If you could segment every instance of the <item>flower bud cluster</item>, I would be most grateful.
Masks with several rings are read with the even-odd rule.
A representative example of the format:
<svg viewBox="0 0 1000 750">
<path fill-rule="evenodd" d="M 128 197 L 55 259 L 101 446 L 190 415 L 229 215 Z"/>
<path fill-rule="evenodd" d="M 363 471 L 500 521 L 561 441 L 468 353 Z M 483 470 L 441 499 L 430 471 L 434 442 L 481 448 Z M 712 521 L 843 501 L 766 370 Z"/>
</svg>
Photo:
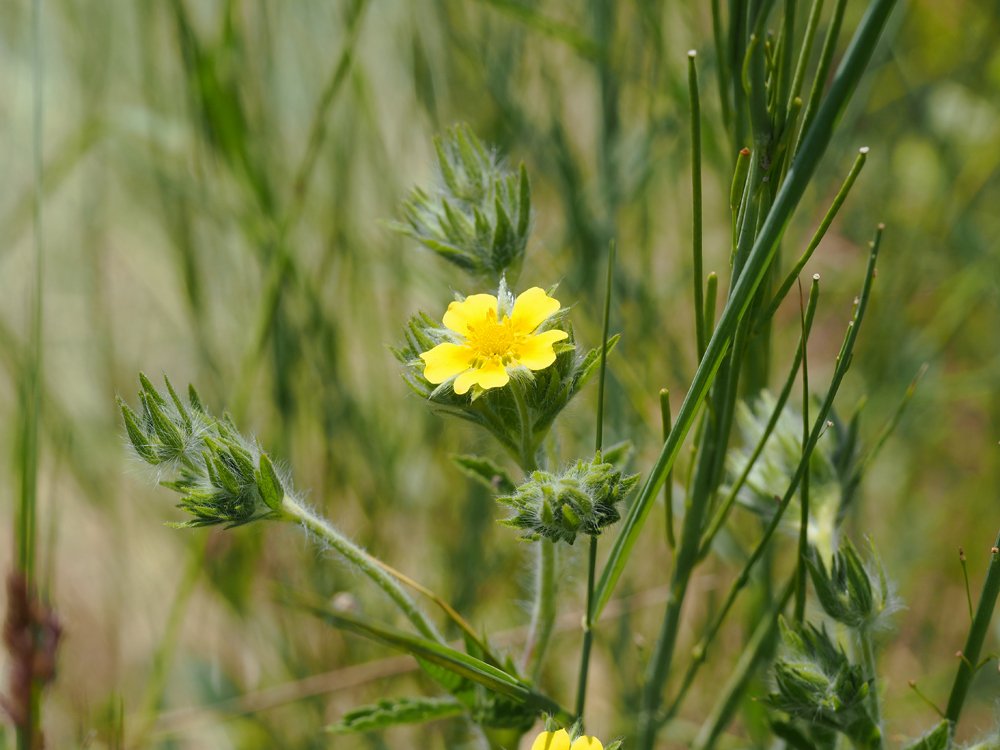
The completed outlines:
<svg viewBox="0 0 1000 750">
<path fill-rule="evenodd" d="M 776 691 L 768 697 L 771 705 L 797 719 L 804 720 L 808 725 L 845 734 L 858 747 L 876 747 L 881 733 L 868 708 L 869 681 L 865 678 L 862 667 L 851 663 L 840 647 L 835 644 L 825 629 L 808 624 L 798 629 L 792 629 L 782 620 L 780 622 L 785 651 L 774 667 Z"/>
<path fill-rule="evenodd" d="M 622 502 L 638 481 L 638 475 L 627 475 L 602 459 L 599 453 L 592 461 L 581 460 L 564 472 L 557 475 L 543 471 L 533 472 L 529 480 L 517 488 L 513 494 L 499 497 L 498 501 L 514 509 L 515 514 L 501 522 L 506 525 L 525 531 L 522 537 L 532 540 L 543 538 L 573 544 L 578 534 L 599 536 L 605 527 L 618 521 L 620 517 L 617 505 Z"/>
<path fill-rule="evenodd" d="M 178 507 L 195 517 L 176 526 L 193 527 L 221 524 L 231 527 L 266 518 L 280 518 L 285 489 L 267 455 L 252 441 L 243 436 L 228 417 L 217 418 L 206 411 L 193 387 L 189 388 L 188 403 L 184 403 L 165 377 L 167 397 L 160 393 L 145 375 L 140 374 L 139 411 L 132 410 L 122 399 L 118 402 L 129 439 L 137 455 L 161 473 L 161 484 L 181 494 Z"/>
<path fill-rule="evenodd" d="M 415 188 L 403 205 L 403 222 L 395 225 L 397 229 L 448 261 L 478 277 L 495 281 L 505 274 L 513 282 L 516 278 L 522 263 L 531 227 L 531 198 L 529 181 L 523 164 L 516 173 L 506 169 L 498 158 L 481 143 L 468 126 L 460 124 L 435 141 L 441 185 L 431 191 Z"/>
</svg>

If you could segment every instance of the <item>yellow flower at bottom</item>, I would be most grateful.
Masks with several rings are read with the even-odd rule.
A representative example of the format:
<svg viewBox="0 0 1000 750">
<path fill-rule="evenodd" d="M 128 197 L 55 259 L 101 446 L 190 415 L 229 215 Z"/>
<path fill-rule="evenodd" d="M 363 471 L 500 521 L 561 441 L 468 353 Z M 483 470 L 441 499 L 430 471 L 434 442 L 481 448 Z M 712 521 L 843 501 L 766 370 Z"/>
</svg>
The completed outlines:
<svg viewBox="0 0 1000 750">
<path fill-rule="evenodd" d="M 532 287 L 518 296 L 514 302 L 509 314 L 501 313 L 498 298 L 489 294 L 476 294 L 451 303 L 443 318 L 444 325 L 456 335 L 457 342 L 444 342 L 419 355 L 425 364 L 424 377 L 435 385 L 454 379 L 453 388 L 456 394 L 466 394 L 474 385 L 484 390 L 505 386 L 510 380 L 508 368 L 524 367 L 532 371 L 542 370 L 552 365 L 556 359 L 553 344 L 569 337 L 567 332 L 555 329 L 534 333 L 540 326 L 560 309 L 560 303 L 538 287 Z"/>
<path fill-rule="evenodd" d="M 590 736 L 582 736 L 571 742 L 569 733 L 564 728 L 554 732 L 546 731 L 538 735 L 531 746 L 531 750 L 604 750 L 603 745 L 597 738 Z"/>
<path fill-rule="evenodd" d="M 542 732 L 534 741 L 530 750 L 571 750 L 571 743 L 569 734 L 565 729 L 561 729 L 555 732 Z"/>
</svg>

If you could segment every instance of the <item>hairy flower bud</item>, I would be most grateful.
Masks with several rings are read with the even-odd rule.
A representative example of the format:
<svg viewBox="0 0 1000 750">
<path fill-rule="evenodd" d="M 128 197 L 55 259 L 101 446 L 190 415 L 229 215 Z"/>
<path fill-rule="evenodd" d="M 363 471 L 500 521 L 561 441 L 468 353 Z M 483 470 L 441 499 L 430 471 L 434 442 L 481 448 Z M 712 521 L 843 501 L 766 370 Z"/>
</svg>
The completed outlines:
<svg viewBox="0 0 1000 750">
<path fill-rule="evenodd" d="M 504 275 L 514 281 L 520 269 L 531 228 L 531 198 L 529 181 L 523 164 L 517 172 L 505 168 L 501 161 L 481 143 L 468 126 L 458 125 L 436 140 L 440 184 L 430 192 L 416 187 L 403 205 L 404 223 L 395 224 L 395 228 L 452 263 L 480 278 L 495 281 Z"/>
<path fill-rule="evenodd" d="M 878 626 L 884 617 L 894 611 L 895 607 L 891 589 L 875 550 L 871 546 L 871 563 L 867 566 L 849 541 L 834 555 L 831 566 L 827 568 L 820 555 L 814 554 L 806 559 L 816 593 L 826 613 L 836 621 L 853 628 L 870 629 Z"/>
<path fill-rule="evenodd" d="M 868 710 L 869 681 L 865 679 L 862 667 L 851 663 L 841 648 L 834 643 L 824 628 L 817 628 L 809 624 L 794 630 L 781 619 L 780 623 L 785 649 L 774 668 L 776 691 L 769 696 L 769 702 L 774 707 L 813 726 L 841 732 L 847 736 L 859 747 L 879 747 L 880 730 Z"/>
<path fill-rule="evenodd" d="M 138 456 L 160 472 L 164 486 L 183 495 L 178 506 L 195 518 L 175 525 L 183 527 L 223 524 L 234 526 L 265 518 L 280 518 L 285 489 L 270 460 L 255 442 L 243 436 L 228 417 L 217 418 L 205 411 L 196 392 L 190 388 L 188 403 L 184 404 L 165 377 L 168 399 L 156 389 L 145 375 L 140 375 L 139 414 L 119 399 L 119 405 L 128 436 Z"/>
<path fill-rule="evenodd" d="M 599 453 L 592 461 L 579 460 L 575 465 L 558 475 L 543 471 L 534 471 L 528 481 L 518 487 L 513 494 L 499 497 L 498 501 L 514 509 L 515 514 L 501 523 L 525 531 L 524 538 L 535 540 L 543 537 L 572 544 L 580 533 L 599 537 L 604 527 L 619 521 L 620 515 L 616 506 L 627 496 L 638 480 L 638 475 L 625 475 L 612 464 L 604 462 Z"/>
</svg>

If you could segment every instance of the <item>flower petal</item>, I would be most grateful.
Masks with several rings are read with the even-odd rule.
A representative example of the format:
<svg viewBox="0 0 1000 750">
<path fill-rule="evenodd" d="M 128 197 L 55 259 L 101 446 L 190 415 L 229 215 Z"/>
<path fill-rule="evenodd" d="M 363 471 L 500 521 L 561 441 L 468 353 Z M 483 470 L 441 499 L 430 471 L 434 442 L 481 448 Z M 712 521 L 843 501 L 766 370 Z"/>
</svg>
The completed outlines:
<svg viewBox="0 0 1000 750">
<path fill-rule="evenodd" d="M 542 732 L 534 741 L 530 750 L 570 750 L 570 737 L 565 729 L 561 729 L 555 732 Z"/>
<path fill-rule="evenodd" d="M 508 384 L 510 377 L 503 363 L 497 358 L 488 361 L 475 371 L 477 374 L 477 382 L 480 387 L 484 389 L 498 388 Z"/>
<path fill-rule="evenodd" d="M 468 346 L 451 343 L 442 343 L 421 354 L 420 358 L 425 361 L 424 377 L 433 384 L 439 384 L 467 370 L 471 366 L 475 355 Z"/>
<path fill-rule="evenodd" d="M 526 338 L 518 347 L 516 361 L 531 370 L 542 370 L 553 364 L 556 359 L 556 354 L 553 349 L 553 344 L 568 337 L 568 333 L 561 330 L 554 329 Z"/>
<path fill-rule="evenodd" d="M 595 737 L 589 736 L 581 736 L 572 743 L 570 750 L 604 750 L 604 747 L 600 740 Z"/>
<path fill-rule="evenodd" d="M 463 336 L 469 336 L 469 323 L 476 323 L 485 319 L 491 310 L 495 317 L 498 305 L 498 301 L 495 296 L 488 294 L 476 294 L 466 297 L 463 301 L 452 301 L 443 317 L 443 322 L 446 327 Z"/>
<path fill-rule="evenodd" d="M 519 295 L 515 301 L 510 317 L 514 329 L 522 333 L 530 333 L 559 310 L 561 306 L 558 300 L 548 296 L 544 290 L 539 287 L 532 287 Z"/>
</svg>

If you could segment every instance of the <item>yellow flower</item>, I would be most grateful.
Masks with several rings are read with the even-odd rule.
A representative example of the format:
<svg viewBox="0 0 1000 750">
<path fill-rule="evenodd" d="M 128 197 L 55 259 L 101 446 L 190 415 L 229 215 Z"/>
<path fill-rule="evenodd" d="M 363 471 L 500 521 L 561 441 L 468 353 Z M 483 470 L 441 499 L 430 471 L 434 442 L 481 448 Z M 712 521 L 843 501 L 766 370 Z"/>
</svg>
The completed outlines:
<svg viewBox="0 0 1000 750">
<path fill-rule="evenodd" d="M 554 732 L 542 732 L 533 742 L 531 750 L 604 750 L 603 745 L 597 738 L 590 736 L 581 736 L 571 743 L 570 736 L 564 728 Z"/>
<path fill-rule="evenodd" d="M 443 317 L 443 324 L 454 333 L 457 342 L 442 343 L 419 355 L 425 364 L 424 377 L 433 384 L 441 384 L 454 378 L 453 389 L 456 394 L 465 394 L 475 385 L 484 390 L 505 386 L 510 380 L 509 369 L 523 367 L 532 370 L 542 370 L 555 363 L 556 355 L 552 345 L 569 337 L 567 332 L 555 329 L 534 333 L 540 326 L 560 309 L 560 303 L 538 287 L 532 287 L 517 297 L 508 314 L 502 310 L 498 298 L 489 294 L 476 294 L 450 304 Z"/>
</svg>

